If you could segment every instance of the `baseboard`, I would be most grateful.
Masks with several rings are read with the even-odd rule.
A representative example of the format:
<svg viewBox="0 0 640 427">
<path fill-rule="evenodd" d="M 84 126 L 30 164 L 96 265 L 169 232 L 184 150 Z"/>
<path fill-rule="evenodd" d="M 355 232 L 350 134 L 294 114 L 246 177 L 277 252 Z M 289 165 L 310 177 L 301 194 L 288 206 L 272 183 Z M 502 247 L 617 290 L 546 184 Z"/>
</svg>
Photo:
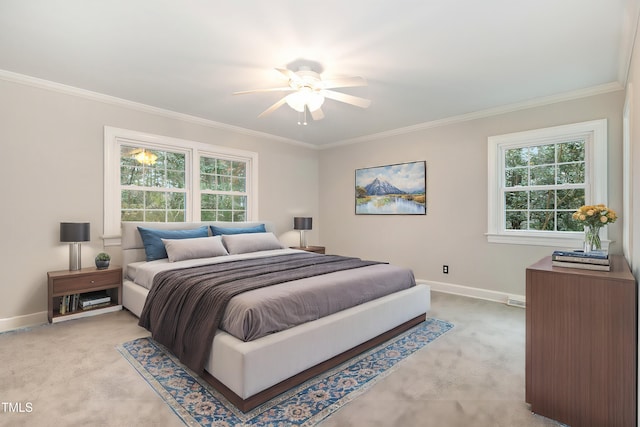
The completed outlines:
<svg viewBox="0 0 640 427">
<path fill-rule="evenodd" d="M 416 280 L 417 283 L 425 284 L 430 286 L 431 290 L 446 293 L 486 300 L 507 304 L 510 300 L 524 303 L 526 297 L 522 295 L 515 295 L 478 288 L 441 282 L 422 280 Z M 39 325 L 47 323 L 47 312 L 32 313 L 28 315 L 18 316 L 10 318 L 0 319 L 0 333 L 22 328 Z M 509 304 L 510 305 L 519 306 L 519 304 Z"/>
<path fill-rule="evenodd" d="M 511 294 L 479 288 L 465 286 L 448 283 L 425 280 L 416 280 L 417 283 L 421 283 L 429 285 L 432 291 L 435 291 L 463 296 L 473 298 L 487 300 L 511 305 L 520 307 L 524 307 L 526 299 L 524 295 L 517 295 Z"/>
<path fill-rule="evenodd" d="M 0 333 L 18 329 L 33 326 L 44 324 L 48 322 L 47 316 L 47 312 L 45 311 L 43 312 L 33 313 L 31 314 L 0 319 Z"/>
</svg>

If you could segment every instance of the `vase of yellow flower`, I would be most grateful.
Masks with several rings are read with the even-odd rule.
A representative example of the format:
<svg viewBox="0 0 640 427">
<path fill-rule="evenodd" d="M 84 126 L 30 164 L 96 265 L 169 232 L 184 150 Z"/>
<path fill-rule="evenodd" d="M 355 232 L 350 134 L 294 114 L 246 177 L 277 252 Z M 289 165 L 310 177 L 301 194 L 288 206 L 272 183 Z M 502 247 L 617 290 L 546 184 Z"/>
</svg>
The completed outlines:
<svg viewBox="0 0 640 427">
<path fill-rule="evenodd" d="M 588 253 L 593 251 L 602 249 L 601 239 L 599 234 L 602 227 L 610 223 L 614 223 L 617 219 L 617 215 L 615 211 L 602 204 L 596 205 L 586 205 L 581 207 L 572 215 L 573 219 L 583 223 L 585 236 L 584 245 L 584 252 Z"/>
</svg>

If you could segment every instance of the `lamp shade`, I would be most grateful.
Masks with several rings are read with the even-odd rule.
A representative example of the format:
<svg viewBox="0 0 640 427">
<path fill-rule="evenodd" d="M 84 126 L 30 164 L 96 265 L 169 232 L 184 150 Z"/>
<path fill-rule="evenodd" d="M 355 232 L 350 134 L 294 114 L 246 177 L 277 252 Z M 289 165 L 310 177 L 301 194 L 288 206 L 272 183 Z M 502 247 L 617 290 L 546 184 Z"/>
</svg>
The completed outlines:
<svg viewBox="0 0 640 427">
<path fill-rule="evenodd" d="M 62 222 L 60 225 L 60 242 L 83 242 L 90 241 L 90 223 L 79 223 Z"/>
<path fill-rule="evenodd" d="M 311 230 L 312 228 L 312 218 L 310 217 L 294 217 L 294 229 L 297 230 Z"/>
</svg>

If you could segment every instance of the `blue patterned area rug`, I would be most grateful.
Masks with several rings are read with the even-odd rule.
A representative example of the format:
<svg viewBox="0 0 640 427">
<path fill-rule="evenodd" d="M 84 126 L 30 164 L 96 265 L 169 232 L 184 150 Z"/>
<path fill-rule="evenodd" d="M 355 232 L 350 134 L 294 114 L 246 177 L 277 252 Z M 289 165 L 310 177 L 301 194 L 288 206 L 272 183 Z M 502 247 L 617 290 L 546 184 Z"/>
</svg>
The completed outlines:
<svg viewBox="0 0 640 427">
<path fill-rule="evenodd" d="M 430 318 L 402 334 L 325 372 L 282 394 L 246 413 L 239 410 L 218 392 L 183 365 L 163 347 L 149 338 L 140 338 L 118 346 L 120 352 L 187 425 L 192 426 L 300 426 L 314 426 L 368 389 L 376 382 L 392 372 L 398 363 L 451 329 L 453 325 L 445 321 Z"/>
</svg>

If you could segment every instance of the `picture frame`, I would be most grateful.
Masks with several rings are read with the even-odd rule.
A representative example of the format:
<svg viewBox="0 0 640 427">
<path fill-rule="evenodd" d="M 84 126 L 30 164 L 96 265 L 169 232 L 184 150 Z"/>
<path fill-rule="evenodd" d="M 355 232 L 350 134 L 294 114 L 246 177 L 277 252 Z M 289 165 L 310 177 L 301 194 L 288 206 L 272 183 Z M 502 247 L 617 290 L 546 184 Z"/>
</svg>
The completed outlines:
<svg viewBox="0 0 640 427">
<path fill-rule="evenodd" d="M 426 161 L 416 161 L 411 162 L 364 168 L 355 170 L 355 215 L 426 215 L 427 209 L 426 190 L 427 186 Z"/>
</svg>

